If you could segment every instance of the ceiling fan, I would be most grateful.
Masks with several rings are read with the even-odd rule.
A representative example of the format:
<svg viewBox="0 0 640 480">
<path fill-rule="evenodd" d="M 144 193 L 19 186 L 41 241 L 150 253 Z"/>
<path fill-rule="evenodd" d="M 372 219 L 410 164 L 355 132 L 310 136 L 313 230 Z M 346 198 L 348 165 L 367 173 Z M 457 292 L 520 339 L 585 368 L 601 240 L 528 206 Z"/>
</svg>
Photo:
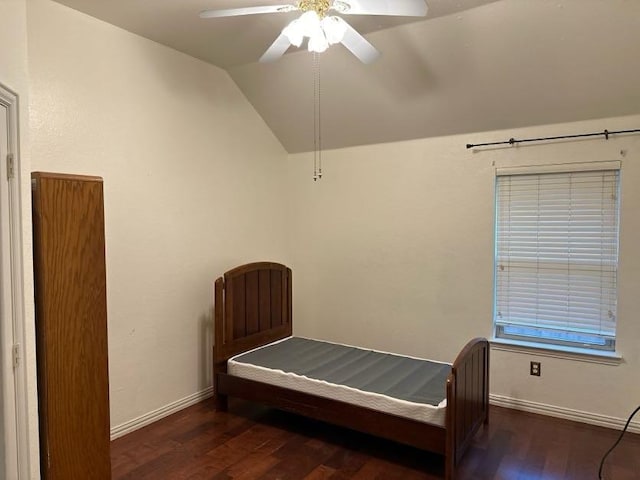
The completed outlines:
<svg viewBox="0 0 640 480">
<path fill-rule="evenodd" d="M 301 46 L 305 38 L 309 39 L 307 45 L 308 51 L 320 53 L 326 50 L 329 46 L 339 43 L 343 45 L 363 63 L 370 63 L 377 59 L 380 54 L 377 49 L 343 19 L 340 15 L 418 16 L 426 16 L 427 6 L 424 0 L 299 0 L 293 4 L 259 6 L 229 9 L 207 10 L 200 13 L 200 18 L 212 18 L 271 13 L 285 13 L 297 11 L 303 12 L 301 16 L 289 23 L 262 56 L 259 62 L 269 62 L 277 60 L 293 45 L 297 47 Z M 328 15 L 334 12 L 339 15 Z"/>
</svg>

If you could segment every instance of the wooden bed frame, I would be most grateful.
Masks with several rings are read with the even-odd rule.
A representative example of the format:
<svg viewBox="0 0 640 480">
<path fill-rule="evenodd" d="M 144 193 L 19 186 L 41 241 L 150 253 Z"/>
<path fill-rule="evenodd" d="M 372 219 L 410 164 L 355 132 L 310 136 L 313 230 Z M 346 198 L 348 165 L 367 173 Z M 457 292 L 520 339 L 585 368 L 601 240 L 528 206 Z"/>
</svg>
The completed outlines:
<svg viewBox="0 0 640 480">
<path fill-rule="evenodd" d="M 292 270 L 278 263 L 259 262 L 241 266 L 227 272 L 215 282 L 215 319 L 213 364 L 214 380 L 214 394 L 217 408 L 227 410 L 227 396 L 242 398 L 395 441 L 445 456 L 445 479 L 454 480 L 456 467 L 473 437 L 482 424 L 488 423 L 489 401 L 489 344 L 485 338 L 477 338 L 469 341 L 454 361 L 446 386 L 447 404 L 445 426 L 434 425 L 335 400 L 233 376 L 227 373 L 227 360 L 235 355 L 292 335 Z"/>
</svg>

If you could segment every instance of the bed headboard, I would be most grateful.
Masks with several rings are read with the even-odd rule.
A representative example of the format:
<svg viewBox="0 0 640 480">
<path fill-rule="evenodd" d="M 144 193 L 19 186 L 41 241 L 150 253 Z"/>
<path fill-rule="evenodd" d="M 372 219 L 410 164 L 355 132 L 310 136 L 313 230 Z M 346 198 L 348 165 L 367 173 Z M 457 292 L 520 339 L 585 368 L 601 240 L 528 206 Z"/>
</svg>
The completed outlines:
<svg viewBox="0 0 640 480">
<path fill-rule="evenodd" d="M 224 362 L 232 356 L 291 335 L 292 331 L 292 274 L 291 269 L 279 263 L 257 262 L 240 266 L 227 272 L 215 281 L 214 334 L 214 365 Z"/>
</svg>

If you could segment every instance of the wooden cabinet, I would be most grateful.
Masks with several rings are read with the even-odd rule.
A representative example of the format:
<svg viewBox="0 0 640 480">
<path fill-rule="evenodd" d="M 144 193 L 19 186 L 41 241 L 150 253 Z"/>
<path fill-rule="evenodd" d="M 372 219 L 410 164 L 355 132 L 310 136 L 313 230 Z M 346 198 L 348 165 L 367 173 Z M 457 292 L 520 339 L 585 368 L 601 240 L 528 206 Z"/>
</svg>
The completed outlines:
<svg viewBox="0 0 640 480">
<path fill-rule="evenodd" d="M 36 337 L 42 479 L 50 480 L 110 480 L 110 436 L 108 374 L 105 247 L 102 178 L 48 173 L 32 173 L 36 318 Z"/>
</svg>

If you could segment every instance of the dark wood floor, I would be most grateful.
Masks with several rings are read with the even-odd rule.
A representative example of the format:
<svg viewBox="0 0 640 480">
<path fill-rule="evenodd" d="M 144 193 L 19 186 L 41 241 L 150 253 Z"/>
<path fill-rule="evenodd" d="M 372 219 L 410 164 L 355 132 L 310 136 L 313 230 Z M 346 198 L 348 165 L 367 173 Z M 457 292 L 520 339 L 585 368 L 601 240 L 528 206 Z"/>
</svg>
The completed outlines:
<svg viewBox="0 0 640 480">
<path fill-rule="evenodd" d="M 441 457 L 365 435 L 239 401 L 232 401 L 229 413 L 215 411 L 213 402 L 208 400 L 112 442 L 112 479 L 175 479 L 248 480 L 252 479 L 293 480 L 340 479 L 423 480 L 443 478 L 443 463 Z M 618 437 L 619 432 L 602 428 L 493 407 L 489 427 L 480 432 L 464 458 L 458 476 L 459 480 L 537 480 L 584 480 L 597 479 L 600 459 Z M 604 480 L 640 480 L 640 435 L 627 434 L 605 463 Z"/>
</svg>

